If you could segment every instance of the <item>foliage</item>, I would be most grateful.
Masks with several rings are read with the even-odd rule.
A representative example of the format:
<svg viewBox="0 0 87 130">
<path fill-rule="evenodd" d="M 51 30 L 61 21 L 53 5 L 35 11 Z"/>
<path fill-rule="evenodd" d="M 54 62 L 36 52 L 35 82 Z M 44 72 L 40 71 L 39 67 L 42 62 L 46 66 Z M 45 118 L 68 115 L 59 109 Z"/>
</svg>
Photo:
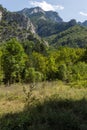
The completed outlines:
<svg viewBox="0 0 87 130">
<path fill-rule="evenodd" d="M 4 74 L 3 75 L 2 63 L 2 50 L 0 48 L 0 84 L 3 80 Z"/>
<path fill-rule="evenodd" d="M 79 62 L 73 66 L 72 69 L 72 76 L 74 80 L 74 81 L 79 80 L 87 80 L 87 64 L 86 64 L 83 62 Z"/>
<path fill-rule="evenodd" d="M 2 65 L 5 77 L 4 75 L 4 82 L 6 83 L 10 82 L 8 83 L 19 82 L 21 79 L 21 75 L 24 68 L 25 67 L 26 55 L 24 52 L 24 51 L 21 45 L 16 39 L 13 39 L 9 41 L 4 45 L 3 50 L 2 61 Z"/>
<path fill-rule="evenodd" d="M 33 82 L 39 82 L 43 80 L 43 76 L 41 72 L 37 71 L 36 72 L 34 68 L 28 68 L 27 70 L 26 68 L 25 77 L 25 82 L 29 83 L 30 81 L 30 83 Z"/>
<path fill-rule="evenodd" d="M 37 82 L 45 80 L 59 80 L 57 79 L 67 82 L 73 82 L 77 80 L 84 80 L 84 82 L 87 78 L 87 74 L 86 76 L 87 69 L 86 54 L 87 49 L 76 48 L 62 47 L 57 48 L 59 49 L 45 47 L 45 49 L 43 45 L 43 49 L 39 48 L 40 43 L 37 43 L 37 47 L 34 42 L 30 41 L 22 42 L 22 45 L 18 40 L 14 39 L 10 39 L 12 40 L 8 41 L 0 46 L 0 63 L 1 67 L 0 74 L 0 81 L 5 83 L 24 82 Z"/>
<path fill-rule="evenodd" d="M 86 49 L 84 53 L 83 57 L 81 57 L 81 60 L 87 63 L 87 46 Z"/>
</svg>

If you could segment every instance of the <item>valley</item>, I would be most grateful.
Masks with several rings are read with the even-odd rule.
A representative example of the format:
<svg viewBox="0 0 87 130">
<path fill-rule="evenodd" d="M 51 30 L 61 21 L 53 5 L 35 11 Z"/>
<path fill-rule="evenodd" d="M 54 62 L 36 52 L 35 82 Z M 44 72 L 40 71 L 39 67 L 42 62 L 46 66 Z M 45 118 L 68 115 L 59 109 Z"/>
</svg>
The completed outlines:
<svg viewBox="0 0 87 130">
<path fill-rule="evenodd" d="M 87 68 L 87 21 L 82 22 L 78 22 L 74 19 L 70 19 L 70 21 L 66 22 L 61 17 L 58 12 L 54 11 L 45 11 L 39 7 L 29 8 L 25 8 L 21 10 L 17 11 L 9 11 L 0 4 L 0 130 L 87 130 Z"/>
</svg>

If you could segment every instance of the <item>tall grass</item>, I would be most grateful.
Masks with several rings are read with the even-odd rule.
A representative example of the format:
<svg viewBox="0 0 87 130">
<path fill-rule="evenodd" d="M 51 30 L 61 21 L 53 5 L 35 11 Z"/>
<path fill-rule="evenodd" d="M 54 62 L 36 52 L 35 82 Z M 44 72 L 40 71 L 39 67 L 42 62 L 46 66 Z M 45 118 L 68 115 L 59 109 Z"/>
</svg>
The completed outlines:
<svg viewBox="0 0 87 130">
<path fill-rule="evenodd" d="M 0 130 L 87 130 L 87 88 L 82 87 L 80 88 L 71 87 L 59 81 L 55 81 L 57 82 L 46 82 L 34 84 L 33 86 L 31 85 L 14 85 L 9 88 L 0 87 L 0 104 L 2 104 L 4 105 L 0 105 L 0 109 L 1 113 L 0 118 Z M 4 104 L 3 103 L 1 102 L 4 102 Z M 9 106 L 8 104 L 9 101 Z M 24 93 L 23 91 L 24 89 Z"/>
</svg>

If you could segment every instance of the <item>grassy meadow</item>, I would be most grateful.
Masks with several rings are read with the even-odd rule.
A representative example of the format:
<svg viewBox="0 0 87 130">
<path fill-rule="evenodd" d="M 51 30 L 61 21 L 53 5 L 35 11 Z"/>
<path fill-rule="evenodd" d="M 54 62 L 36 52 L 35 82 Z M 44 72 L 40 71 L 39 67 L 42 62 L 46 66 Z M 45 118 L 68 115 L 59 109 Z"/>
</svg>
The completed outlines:
<svg viewBox="0 0 87 130">
<path fill-rule="evenodd" d="M 45 82 L 34 84 L 16 84 L 12 85 L 9 87 L 7 87 L 3 85 L 0 86 L 0 130 L 87 130 L 87 88 L 83 86 L 84 87 L 73 87 L 64 83 L 60 81 L 55 81 L 53 82 Z"/>
</svg>

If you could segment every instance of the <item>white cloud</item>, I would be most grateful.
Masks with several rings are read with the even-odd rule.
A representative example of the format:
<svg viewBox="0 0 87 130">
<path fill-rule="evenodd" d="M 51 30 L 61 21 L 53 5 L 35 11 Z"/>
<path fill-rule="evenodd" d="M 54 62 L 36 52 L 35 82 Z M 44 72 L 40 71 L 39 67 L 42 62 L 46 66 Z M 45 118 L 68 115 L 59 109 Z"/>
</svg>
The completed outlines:
<svg viewBox="0 0 87 130">
<path fill-rule="evenodd" d="M 42 9 L 46 11 L 53 10 L 54 11 L 59 10 L 63 10 L 65 8 L 61 5 L 53 5 L 49 3 L 48 3 L 45 1 L 40 2 L 34 1 L 30 1 L 30 4 L 36 7 L 37 6 L 41 7 Z"/>
<path fill-rule="evenodd" d="M 78 13 L 83 16 L 87 16 L 87 13 L 82 12 Z"/>
</svg>

